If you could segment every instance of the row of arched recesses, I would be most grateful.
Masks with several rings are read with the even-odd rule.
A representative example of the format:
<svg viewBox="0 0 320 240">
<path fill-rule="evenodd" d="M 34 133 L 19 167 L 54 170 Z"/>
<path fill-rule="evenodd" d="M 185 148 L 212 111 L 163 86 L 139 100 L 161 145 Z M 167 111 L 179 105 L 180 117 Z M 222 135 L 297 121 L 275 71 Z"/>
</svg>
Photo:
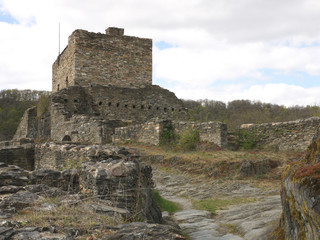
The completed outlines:
<svg viewBox="0 0 320 240">
<path fill-rule="evenodd" d="M 148 106 L 142 105 L 137 105 L 133 104 L 129 106 L 129 104 L 122 104 L 122 105 L 124 108 L 128 108 L 131 107 L 133 109 L 145 109 L 152 110 L 153 108 L 153 106 L 149 105 Z M 107 106 L 110 107 L 114 106 L 117 107 L 117 108 L 121 106 L 121 104 L 118 102 L 114 104 L 112 102 L 108 102 Z M 173 113 L 176 109 L 172 107 L 171 108 L 163 107 L 163 111 L 166 112 L 170 111 L 170 109 Z M 97 104 L 100 106 L 104 105 L 103 104 L 103 102 L 101 101 Z M 158 106 L 155 107 L 156 110 L 160 110 L 161 108 Z M 179 112 L 181 112 L 181 109 L 178 109 Z"/>
</svg>

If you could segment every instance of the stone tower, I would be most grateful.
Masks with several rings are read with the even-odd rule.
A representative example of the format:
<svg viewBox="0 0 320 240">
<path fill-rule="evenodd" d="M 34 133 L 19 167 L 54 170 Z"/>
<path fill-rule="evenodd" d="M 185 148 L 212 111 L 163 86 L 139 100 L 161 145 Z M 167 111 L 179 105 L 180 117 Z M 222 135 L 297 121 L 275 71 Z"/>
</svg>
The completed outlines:
<svg viewBox="0 0 320 240">
<path fill-rule="evenodd" d="M 68 39 L 68 45 L 55 61 L 52 70 L 52 92 L 56 92 L 64 88 L 72 86 L 79 86 L 86 87 L 92 84 L 99 84 L 105 86 L 113 86 L 133 88 L 142 88 L 152 84 L 152 39 L 148 39 L 129 36 L 124 36 L 124 29 L 114 27 L 106 29 L 106 34 L 97 33 L 93 33 L 83 30 L 75 30 Z"/>
</svg>

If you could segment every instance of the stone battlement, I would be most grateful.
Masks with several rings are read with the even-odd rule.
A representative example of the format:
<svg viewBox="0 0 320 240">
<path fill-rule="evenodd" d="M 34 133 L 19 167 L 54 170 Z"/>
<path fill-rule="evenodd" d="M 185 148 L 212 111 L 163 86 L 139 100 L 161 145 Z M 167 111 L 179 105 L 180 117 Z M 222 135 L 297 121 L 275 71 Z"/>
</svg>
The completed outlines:
<svg viewBox="0 0 320 240">
<path fill-rule="evenodd" d="M 107 28 L 106 34 L 94 33 L 83 30 L 75 30 L 68 39 L 68 45 L 62 53 L 58 57 L 54 63 L 52 69 L 52 93 L 71 86 L 81 86 L 86 87 L 92 84 L 99 84 L 105 86 L 113 86 L 135 88 L 142 88 L 152 84 L 152 40 L 150 39 L 127 36 L 124 35 L 124 29 L 118 28 Z"/>
</svg>

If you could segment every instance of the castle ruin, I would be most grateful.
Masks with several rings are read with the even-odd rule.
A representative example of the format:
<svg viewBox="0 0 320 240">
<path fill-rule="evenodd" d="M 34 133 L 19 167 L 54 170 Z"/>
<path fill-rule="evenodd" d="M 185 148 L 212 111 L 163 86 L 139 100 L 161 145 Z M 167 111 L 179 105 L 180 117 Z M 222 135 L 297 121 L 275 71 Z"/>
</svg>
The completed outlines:
<svg viewBox="0 0 320 240">
<path fill-rule="evenodd" d="M 220 123 L 197 124 L 189 122 L 178 124 L 175 120 L 183 121 L 187 120 L 187 111 L 184 107 L 183 102 L 171 92 L 156 85 L 152 85 L 152 39 L 124 36 L 124 29 L 111 27 L 106 30 L 106 34 L 94 33 L 83 30 L 75 30 L 68 39 L 68 45 L 55 61 L 52 67 L 52 92 L 50 108 L 50 112 L 39 120 L 35 118 L 36 111 L 31 109 L 27 111 L 13 139 L 27 138 L 50 139 L 56 141 L 67 141 L 100 144 L 128 141 L 132 140 L 155 144 L 159 144 L 160 135 L 163 128 L 168 124 L 174 125 L 177 131 L 184 129 L 193 128 L 200 129 L 200 139 L 214 143 L 221 147 L 226 146 L 226 128 L 224 124 Z"/>
<path fill-rule="evenodd" d="M 113 86 L 131 88 L 141 88 L 152 85 L 152 40 L 148 39 L 128 36 L 124 36 L 124 29 L 118 28 L 107 28 L 106 34 L 94 33 L 82 30 L 75 30 L 68 39 L 68 45 L 55 61 L 52 70 L 52 91 L 53 93 L 65 88 L 76 86 L 88 87 L 92 84 L 98 84 L 104 86 Z"/>
</svg>

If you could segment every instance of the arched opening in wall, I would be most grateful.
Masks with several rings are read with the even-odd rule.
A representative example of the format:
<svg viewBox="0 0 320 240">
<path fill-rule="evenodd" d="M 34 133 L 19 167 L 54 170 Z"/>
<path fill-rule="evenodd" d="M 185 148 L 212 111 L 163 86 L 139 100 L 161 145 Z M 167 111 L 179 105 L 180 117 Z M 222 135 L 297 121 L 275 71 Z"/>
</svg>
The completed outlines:
<svg viewBox="0 0 320 240">
<path fill-rule="evenodd" d="M 159 110 L 159 107 L 156 107 L 156 110 Z"/>
<path fill-rule="evenodd" d="M 100 101 L 99 104 L 100 107 L 102 105 L 102 101 Z"/>
<path fill-rule="evenodd" d="M 116 103 L 116 107 L 119 107 L 120 103 Z"/>
<path fill-rule="evenodd" d="M 152 107 L 153 106 L 148 106 L 149 111 Z"/>
<path fill-rule="evenodd" d="M 171 110 L 173 113 L 175 109 L 173 108 L 171 108 Z"/>
<path fill-rule="evenodd" d="M 69 135 L 65 135 L 62 140 L 63 142 L 70 141 L 71 141 L 71 137 Z"/>
<path fill-rule="evenodd" d="M 66 77 L 66 88 L 68 88 L 68 77 Z"/>
<path fill-rule="evenodd" d="M 126 104 L 123 106 L 126 108 L 129 106 Z"/>
<path fill-rule="evenodd" d="M 74 99 L 74 102 L 77 103 L 79 101 L 76 99 Z"/>
<path fill-rule="evenodd" d="M 141 105 L 141 109 L 144 109 L 144 105 Z"/>
<path fill-rule="evenodd" d="M 132 108 L 135 109 L 135 107 L 137 106 L 133 105 Z"/>
<path fill-rule="evenodd" d="M 167 112 L 167 108 L 165 106 L 164 111 L 165 112 Z"/>
<path fill-rule="evenodd" d="M 109 108 L 112 104 L 110 101 L 108 104 Z"/>
</svg>

